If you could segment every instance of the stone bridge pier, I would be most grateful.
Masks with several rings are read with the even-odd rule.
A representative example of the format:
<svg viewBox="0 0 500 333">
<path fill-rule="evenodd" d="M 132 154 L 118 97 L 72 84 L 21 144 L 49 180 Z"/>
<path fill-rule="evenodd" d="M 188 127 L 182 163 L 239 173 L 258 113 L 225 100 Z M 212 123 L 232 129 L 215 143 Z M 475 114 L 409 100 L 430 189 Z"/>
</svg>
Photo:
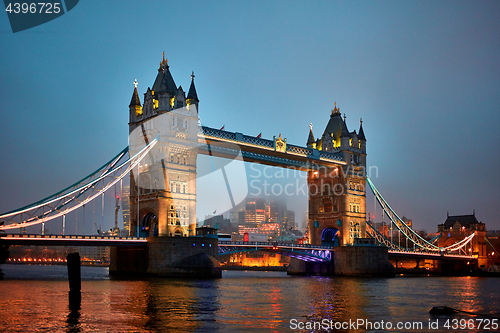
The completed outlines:
<svg viewBox="0 0 500 333">
<path fill-rule="evenodd" d="M 331 276 L 366 276 L 389 277 L 393 277 L 395 274 L 394 266 L 390 263 L 388 255 L 388 249 L 384 247 L 372 246 L 343 246 L 334 248 L 331 262 L 307 262 L 292 258 L 291 259 L 287 274 L 292 275 L 308 275 Z"/>
<path fill-rule="evenodd" d="M 206 237 L 152 237 L 148 238 L 147 246 L 143 247 L 133 246 L 119 246 L 111 247 L 110 252 L 111 259 L 109 271 L 111 275 L 120 276 L 129 276 L 133 275 L 138 276 L 186 277 L 197 278 L 221 278 L 221 267 L 218 260 L 218 239 L 209 235 Z"/>
</svg>

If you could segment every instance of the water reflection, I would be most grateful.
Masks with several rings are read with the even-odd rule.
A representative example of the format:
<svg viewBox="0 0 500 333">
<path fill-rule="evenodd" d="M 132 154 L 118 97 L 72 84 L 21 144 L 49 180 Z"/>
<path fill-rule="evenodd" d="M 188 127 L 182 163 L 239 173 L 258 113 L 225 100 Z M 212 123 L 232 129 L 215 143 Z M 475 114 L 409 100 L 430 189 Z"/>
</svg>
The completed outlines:
<svg viewBox="0 0 500 333">
<path fill-rule="evenodd" d="M 146 281 L 120 281 L 124 288 L 123 292 L 111 292 L 110 299 L 113 312 L 126 314 L 125 323 L 138 331 L 144 330 L 153 332 L 157 331 L 174 330 L 193 331 L 201 326 L 210 331 L 216 321 L 215 315 L 219 310 L 219 302 L 218 285 L 221 280 L 193 280 L 154 279 Z"/>
<path fill-rule="evenodd" d="M 81 302 L 68 303 L 68 281 L 63 277 L 56 281 L 38 280 L 5 280 L 0 283 L 0 331 L 38 331 L 71 332 L 103 331 L 112 332 L 157 332 L 174 331 L 197 332 L 289 332 L 291 319 L 306 322 L 321 321 L 325 319 L 338 322 L 360 319 L 375 321 L 416 321 L 427 323 L 430 318 L 429 309 L 434 306 L 450 306 L 467 311 L 500 313 L 500 292 L 496 286 L 496 279 L 467 278 L 414 278 L 368 279 L 304 277 L 292 277 L 280 272 L 224 272 L 221 280 L 170 280 L 158 279 L 125 281 L 104 279 L 82 280 Z"/>
<path fill-rule="evenodd" d="M 81 332 L 81 326 L 79 321 L 80 317 L 81 303 L 81 292 L 74 292 L 70 291 L 68 294 L 69 304 L 69 311 L 68 316 L 66 321 L 67 323 L 67 332 Z"/>
</svg>

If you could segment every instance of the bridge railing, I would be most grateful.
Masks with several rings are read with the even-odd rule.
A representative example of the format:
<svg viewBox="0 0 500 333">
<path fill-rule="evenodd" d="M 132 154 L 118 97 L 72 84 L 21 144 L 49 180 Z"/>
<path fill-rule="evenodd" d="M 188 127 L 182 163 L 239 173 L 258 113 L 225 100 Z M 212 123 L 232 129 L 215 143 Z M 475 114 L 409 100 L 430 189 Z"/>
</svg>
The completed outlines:
<svg viewBox="0 0 500 333">
<path fill-rule="evenodd" d="M 460 258 L 475 259 L 474 255 L 468 255 L 456 254 L 444 252 L 439 253 L 428 251 L 424 251 L 398 250 L 393 250 L 391 249 L 387 252 L 394 254 L 415 255 L 429 256 L 436 257 L 451 257 Z"/>
<path fill-rule="evenodd" d="M 146 241 L 147 239 L 143 237 L 128 237 L 116 236 L 94 235 L 51 235 L 29 234 L 0 234 L 0 239 L 5 237 L 6 238 L 22 238 L 27 239 L 25 238 L 34 239 L 68 239 L 75 240 L 73 239 L 82 240 L 119 240 L 142 241 Z"/>
<path fill-rule="evenodd" d="M 258 138 L 246 135 L 241 135 L 241 141 L 251 144 L 269 148 L 273 148 L 274 147 L 273 142 L 274 141 L 266 139 L 260 138 Z"/>
</svg>

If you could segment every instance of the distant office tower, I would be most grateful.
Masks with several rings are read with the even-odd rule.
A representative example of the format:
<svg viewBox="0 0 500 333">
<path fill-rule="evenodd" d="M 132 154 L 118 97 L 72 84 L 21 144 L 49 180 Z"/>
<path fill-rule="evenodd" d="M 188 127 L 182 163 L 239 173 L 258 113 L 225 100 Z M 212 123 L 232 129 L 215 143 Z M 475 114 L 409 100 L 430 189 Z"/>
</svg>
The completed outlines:
<svg viewBox="0 0 500 333">
<path fill-rule="evenodd" d="M 272 200 L 270 203 L 270 216 L 269 221 L 271 222 L 275 222 L 279 223 L 280 227 L 280 230 L 282 230 L 282 226 L 284 219 L 284 213 L 286 209 L 286 204 L 280 201 L 276 200 Z"/>
<path fill-rule="evenodd" d="M 240 224 L 244 224 L 246 221 L 246 211 L 244 210 L 240 211 L 238 211 L 238 224 L 237 222 L 238 226 Z"/>
<path fill-rule="evenodd" d="M 246 206 L 246 211 L 245 222 L 254 226 L 257 227 L 265 220 L 265 200 L 258 198 L 251 198 L 247 199 Z"/>
<path fill-rule="evenodd" d="M 129 200 L 130 192 L 130 186 L 126 185 L 128 186 L 123 186 L 122 193 L 121 203 L 122 207 L 123 219 L 123 227 L 129 234 L 130 232 L 130 204 Z"/>
<path fill-rule="evenodd" d="M 285 210 L 284 213 L 283 224 L 283 228 L 288 231 L 295 230 L 295 212 L 291 210 Z"/>
</svg>

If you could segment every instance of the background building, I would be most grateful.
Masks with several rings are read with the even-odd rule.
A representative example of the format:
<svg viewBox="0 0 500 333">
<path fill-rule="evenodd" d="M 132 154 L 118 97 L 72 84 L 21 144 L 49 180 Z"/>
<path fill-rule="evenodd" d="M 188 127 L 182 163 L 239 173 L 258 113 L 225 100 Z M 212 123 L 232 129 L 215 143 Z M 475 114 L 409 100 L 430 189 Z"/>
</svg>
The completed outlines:
<svg viewBox="0 0 500 333">
<path fill-rule="evenodd" d="M 130 195 L 130 186 L 128 185 L 124 185 L 122 189 L 122 200 L 121 200 L 123 219 L 123 227 L 127 234 L 130 234 L 130 201 L 129 203 Z"/>
</svg>

